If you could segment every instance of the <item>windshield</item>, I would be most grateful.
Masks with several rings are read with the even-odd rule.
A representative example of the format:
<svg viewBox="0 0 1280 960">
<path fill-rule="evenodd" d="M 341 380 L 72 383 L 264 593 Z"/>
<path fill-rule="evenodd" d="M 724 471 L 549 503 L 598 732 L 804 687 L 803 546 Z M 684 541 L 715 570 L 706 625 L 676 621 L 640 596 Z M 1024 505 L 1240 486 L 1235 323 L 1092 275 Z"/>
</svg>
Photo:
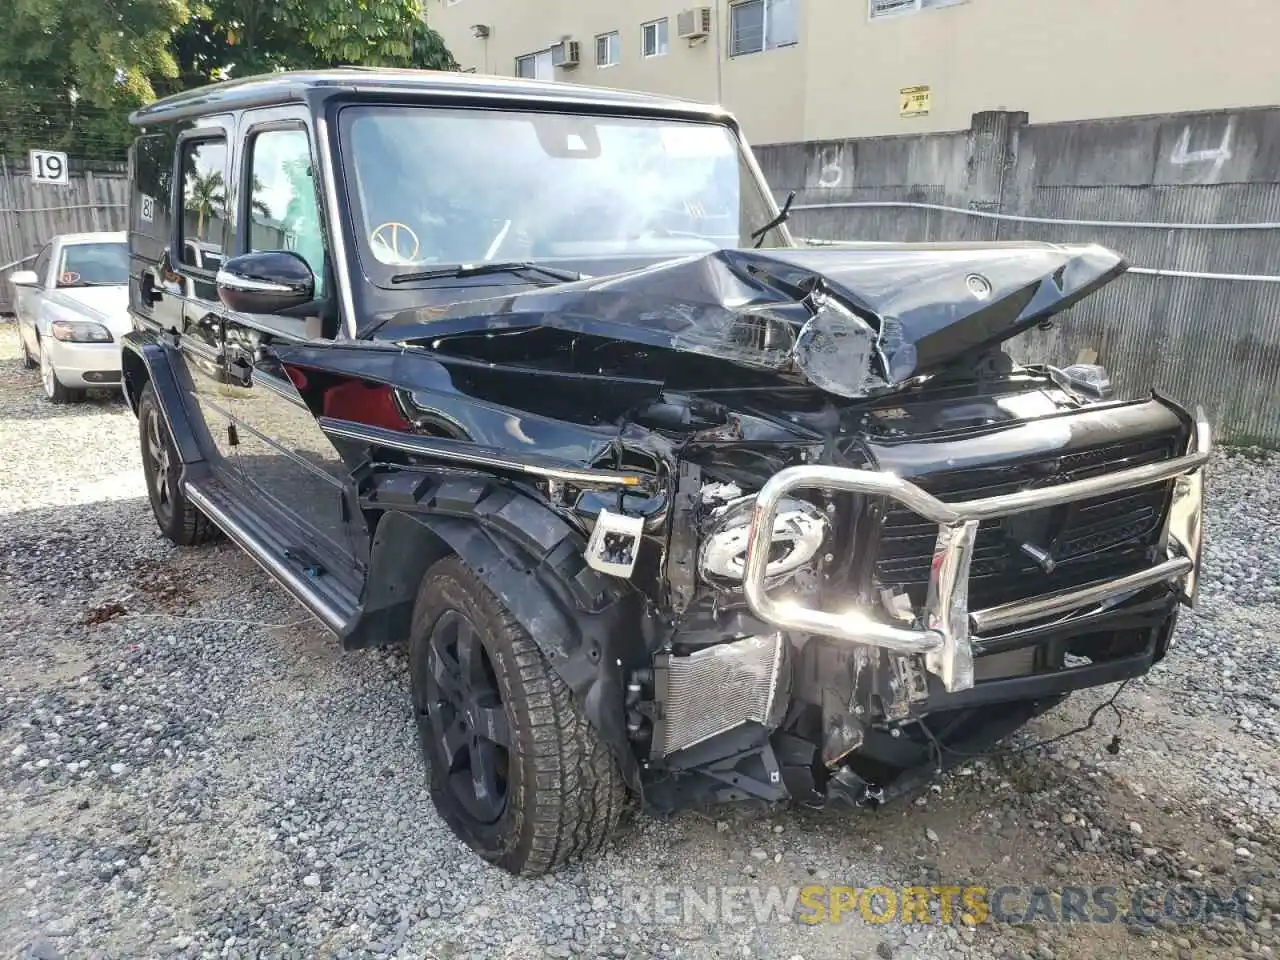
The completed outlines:
<svg viewBox="0 0 1280 960">
<path fill-rule="evenodd" d="M 57 287 L 70 287 L 123 284 L 128 283 L 128 257 L 126 244 L 122 242 L 104 242 L 98 243 L 72 244 L 64 247 L 58 273 Z"/>
<path fill-rule="evenodd" d="M 729 127 L 713 123 L 522 112 L 414 107 L 357 106 L 344 109 L 341 121 L 343 159 L 361 230 L 360 254 L 368 273 L 381 282 L 411 266 L 521 260 L 551 261 L 634 256 L 679 256 L 755 245 L 749 235 L 772 217 L 759 183 L 747 166 L 739 143 Z M 781 245 L 781 231 L 768 231 L 763 246 Z"/>
</svg>

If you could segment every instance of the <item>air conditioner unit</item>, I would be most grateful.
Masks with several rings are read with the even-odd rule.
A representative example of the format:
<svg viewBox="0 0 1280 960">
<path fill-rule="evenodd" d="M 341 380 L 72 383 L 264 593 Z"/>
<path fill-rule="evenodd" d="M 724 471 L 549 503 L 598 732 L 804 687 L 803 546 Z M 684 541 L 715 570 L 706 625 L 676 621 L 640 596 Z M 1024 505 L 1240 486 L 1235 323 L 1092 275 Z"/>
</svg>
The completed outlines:
<svg viewBox="0 0 1280 960">
<path fill-rule="evenodd" d="M 682 39 L 698 39 L 707 37 L 712 32 L 712 7 L 703 6 L 680 11 L 677 16 L 677 36 Z"/>
<path fill-rule="evenodd" d="M 577 67 L 580 62 L 580 42 L 566 39 L 552 45 L 550 49 L 553 66 L 567 69 Z"/>
</svg>

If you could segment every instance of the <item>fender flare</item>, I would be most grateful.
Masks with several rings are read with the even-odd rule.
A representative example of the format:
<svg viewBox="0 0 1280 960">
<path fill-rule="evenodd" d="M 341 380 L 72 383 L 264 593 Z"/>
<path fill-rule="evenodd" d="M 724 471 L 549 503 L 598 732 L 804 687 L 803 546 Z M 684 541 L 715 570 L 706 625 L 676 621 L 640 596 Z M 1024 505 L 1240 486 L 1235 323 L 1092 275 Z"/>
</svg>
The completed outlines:
<svg viewBox="0 0 1280 960">
<path fill-rule="evenodd" d="M 178 350 L 145 333 L 135 331 L 122 336 L 122 391 L 131 409 L 137 416 L 141 394 L 147 382 L 152 383 L 161 412 L 164 417 L 182 464 L 194 464 L 207 460 L 201 441 L 209 439 L 202 418 L 191 416 L 187 408 L 187 398 L 191 393 L 188 375 Z"/>
<path fill-rule="evenodd" d="M 420 580 L 432 564 L 450 554 L 461 558 L 531 636 L 557 675 L 570 688 L 588 722 L 611 750 L 628 785 L 638 793 L 641 789 L 639 764 L 626 733 L 626 673 L 647 663 L 647 648 L 635 625 L 643 619 L 637 596 L 616 586 L 585 565 L 573 529 L 551 511 L 527 497 L 500 491 L 486 499 L 505 500 L 504 507 L 520 503 L 519 513 L 534 509 L 544 514 L 540 539 L 555 539 L 550 551 L 530 550 L 528 527 L 516 536 L 508 536 L 500 523 L 487 522 L 483 510 L 476 518 L 387 510 L 377 524 L 361 614 L 341 640 L 346 648 L 368 647 L 407 637 Z M 564 537 L 553 536 L 562 527 Z"/>
</svg>

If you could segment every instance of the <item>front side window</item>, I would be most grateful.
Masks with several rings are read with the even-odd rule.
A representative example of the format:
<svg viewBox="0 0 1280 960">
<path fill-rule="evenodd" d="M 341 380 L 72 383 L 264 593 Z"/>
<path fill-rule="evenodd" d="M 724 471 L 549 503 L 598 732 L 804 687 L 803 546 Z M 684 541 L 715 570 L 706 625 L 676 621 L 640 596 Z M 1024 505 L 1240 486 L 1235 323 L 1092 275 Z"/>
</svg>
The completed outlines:
<svg viewBox="0 0 1280 960">
<path fill-rule="evenodd" d="M 796 0 L 745 0 L 730 6 L 730 56 L 739 56 L 792 45 L 798 42 L 798 33 Z"/>
<path fill-rule="evenodd" d="M 222 139 L 186 141 L 182 146 L 181 159 L 183 217 L 180 226 L 180 259 L 185 264 L 198 269 L 213 270 L 221 263 L 223 230 L 226 219 L 226 142 Z"/>
<path fill-rule="evenodd" d="M 263 131 L 254 136 L 250 146 L 250 180 L 247 193 L 248 251 L 273 250 L 292 250 L 306 260 L 316 278 L 316 297 L 322 297 L 325 249 L 307 131 L 298 128 Z"/>
<path fill-rule="evenodd" d="M 39 281 L 42 286 L 47 284 L 48 280 L 48 270 L 51 259 L 51 245 L 47 244 L 39 253 L 35 261 L 33 268 L 37 274 Z"/>
<path fill-rule="evenodd" d="M 596 58 L 597 66 L 604 67 L 615 65 L 620 62 L 620 35 L 616 31 L 596 37 Z"/>
<path fill-rule="evenodd" d="M 669 30 L 667 18 L 642 25 L 642 53 L 644 57 L 655 57 L 667 54 L 669 49 Z"/>
<path fill-rule="evenodd" d="M 74 244 L 63 247 L 61 259 L 58 269 L 57 284 L 59 288 L 126 284 L 128 280 L 128 252 L 125 242 L 103 242 L 95 243 Z"/>
<path fill-rule="evenodd" d="M 357 206 L 366 271 L 380 284 L 413 265 L 470 263 L 483 260 L 600 258 L 622 256 L 678 256 L 753 245 L 750 233 L 771 218 L 766 197 L 731 129 L 719 123 L 490 110 L 364 105 L 344 108 L 340 125 L 348 188 Z M 769 231 L 763 242 L 771 247 L 787 242 L 778 231 Z"/>
</svg>

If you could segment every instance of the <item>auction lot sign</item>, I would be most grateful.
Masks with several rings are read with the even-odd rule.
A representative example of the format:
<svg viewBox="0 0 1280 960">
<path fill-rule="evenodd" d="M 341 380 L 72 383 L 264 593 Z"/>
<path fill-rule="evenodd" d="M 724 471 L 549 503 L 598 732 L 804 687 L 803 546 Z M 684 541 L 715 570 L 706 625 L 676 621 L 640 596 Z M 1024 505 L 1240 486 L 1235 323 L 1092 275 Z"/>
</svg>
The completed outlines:
<svg viewBox="0 0 1280 960">
<path fill-rule="evenodd" d="M 67 156 L 63 152 L 39 150 L 29 150 L 29 167 L 31 179 L 35 182 L 65 186 L 69 184 L 69 174 Z"/>
</svg>

